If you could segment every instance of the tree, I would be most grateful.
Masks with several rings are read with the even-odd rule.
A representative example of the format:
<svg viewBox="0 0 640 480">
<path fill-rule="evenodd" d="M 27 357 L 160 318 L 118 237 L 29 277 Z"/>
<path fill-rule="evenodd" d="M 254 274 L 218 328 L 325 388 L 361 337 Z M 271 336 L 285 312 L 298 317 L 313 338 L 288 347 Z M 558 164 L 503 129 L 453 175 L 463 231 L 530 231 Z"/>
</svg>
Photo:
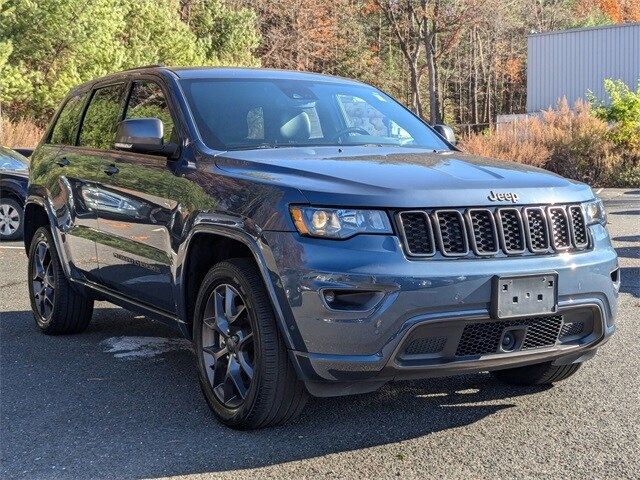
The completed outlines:
<svg viewBox="0 0 640 480">
<path fill-rule="evenodd" d="M 65 94 L 74 86 L 90 79 L 127 68 L 148 64 L 161 63 L 171 65 L 217 65 L 229 63 L 243 65 L 257 64 L 251 50 L 259 43 L 252 11 L 228 9 L 220 0 L 192 0 L 194 11 L 188 23 L 181 20 L 178 2 L 162 0 L 7 0 L 0 0 L 0 68 L 3 76 L 0 100 L 6 105 L 5 110 L 11 117 L 32 117 L 44 123 Z"/>
<path fill-rule="evenodd" d="M 433 125 L 442 123 L 439 88 L 439 82 L 437 76 L 437 64 L 441 56 L 446 55 L 451 52 L 456 45 L 461 31 L 466 25 L 475 23 L 474 15 L 478 8 L 485 1 L 481 0 L 469 0 L 463 1 L 457 0 L 420 0 L 423 18 L 422 27 L 422 39 L 424 46 L 429 77 L 430 119 L 430 123 Z"/>
<path fill-rule="evenodd" d="M 207 63 L 215 65 L 259 65 L 259 59 L 254 56 L 254 52 L 260 43 L 260 36 L 256 27 L 257 17 L 253 10 L 245 8 L 232 9 L 221 0 L 182 0 L 180 7 L 181 20 L 186 24 L 196 37 L 198 45 L 202 48 Z"/>
<path fill-rule="evenodd" d="M 376 4 L 383 12 L 394 33 L 409 70 L 411 102 L 410 107 L 416 114 L 422 117 L 424 115 L 420 89 L 420 84 L 424 71 L 425 62 L 421 56 L 421 52 L 424 45 L 421 33 L 426 15 L 418 11 L 416 2 L 409 0 L 402 2 L 395 0 L 374 0 Z"/>
</svg>

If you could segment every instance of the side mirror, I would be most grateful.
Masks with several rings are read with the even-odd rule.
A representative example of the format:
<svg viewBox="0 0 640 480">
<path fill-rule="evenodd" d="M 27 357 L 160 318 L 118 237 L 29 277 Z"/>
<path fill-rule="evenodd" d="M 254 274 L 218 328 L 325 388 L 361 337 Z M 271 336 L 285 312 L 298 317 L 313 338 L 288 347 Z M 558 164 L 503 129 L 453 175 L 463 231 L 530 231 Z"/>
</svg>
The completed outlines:
<svg viewBox="0 0 640 480">
<path fill-rule="evenodd" d="M 176 144 L 171 143 L 165 144 L 163 140 L 164 129 L 162 121 L 157 118 L 136 118 L 123 120 L 118 124 L 115 142 L 115 148 L 119 150 L 150 154 L 155 154 L 169 157 L 174 155 L 178 148 Z"/>
<path fill-rule="evenodd" d="M 436 125 L 432 128 L 439 134 L 451 144 L 454 145 L 456 144 L 456 140 L 454 132 L 452 128 L 446 125 Z"/>
</svg>

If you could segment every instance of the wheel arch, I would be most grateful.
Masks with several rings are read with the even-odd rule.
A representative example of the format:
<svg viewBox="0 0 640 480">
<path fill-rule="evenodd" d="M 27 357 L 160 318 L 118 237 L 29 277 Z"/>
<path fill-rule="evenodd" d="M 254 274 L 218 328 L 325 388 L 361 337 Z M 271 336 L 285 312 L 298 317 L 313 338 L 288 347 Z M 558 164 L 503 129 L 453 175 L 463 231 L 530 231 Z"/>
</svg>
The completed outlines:
<svg viewBox="0 0 640 480">
<path fill-rule="evenodd" d="M 208 271 L 216 263 L 231 258 L 249 258 L 254 262 L 259 271 L 270 299 L 279 328 L 283 336 L 286 346 L 291 349 L 300 348 L 300 339 L 290 312 L 283 309 L 283 302 L 286 298 L 274 281 L 276 274 L 267 259 L 268 255 L 268 247 L 263 241 L 239 229 L 210 225 L 201 225 L 194 227 L 185 244 L 184 255 L 180 275 L 178 275 L 178 297 L 181 303 L 179 307 L 186 331 L 182 332 L 189 338 L 192 338 L 192 326 L 195 302 L 201 282 Z"/>
<path fill-rule="evenodd" d="M 0 184 L 0 198 L 5 198 L 13 200 L 17 202 L 20 206 L 24 206 L 24 196 L 15 190 L 10 185 Z"/>
<path fill-rule="evenodd" d="M 31 242 L 37 229 L 43 226 L 48 226 L 51 228 L 52 223 L 50 215 L 43 200 L 36 197 L 28 197 L 25 203 L 24 210 L 24 234 L 23 239 L 25 250 L 28 254 Z M 54 241 L 58 242 L 54 233 Z"/>
</svg>

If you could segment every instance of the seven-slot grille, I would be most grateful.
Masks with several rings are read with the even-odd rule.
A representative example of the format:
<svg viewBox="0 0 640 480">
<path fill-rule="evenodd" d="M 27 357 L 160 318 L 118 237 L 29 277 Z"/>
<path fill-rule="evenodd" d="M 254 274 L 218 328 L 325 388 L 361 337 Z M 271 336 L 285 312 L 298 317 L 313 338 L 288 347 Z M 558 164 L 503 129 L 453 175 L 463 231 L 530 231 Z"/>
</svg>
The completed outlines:
<svg viewBox="0 0 640 480">
<path fill-rule="evenodd" d="M 547 254 L 575 249 L 584 249 L 590 244 L 584 214 L 580 205 L 568 206 L 533 207 L 515 208 L 517 207 L 454 209 L 417 210 L 400 212 L 397 217 L 405 249 L 410 256 L 422 257 L 433 256 L 437 252 L 445 256 L 468 256 L 470 249 L 475 255 L 482 256 L 496 255 L 501 251 L 507 255 L 536 254 Z"/>
</svg>

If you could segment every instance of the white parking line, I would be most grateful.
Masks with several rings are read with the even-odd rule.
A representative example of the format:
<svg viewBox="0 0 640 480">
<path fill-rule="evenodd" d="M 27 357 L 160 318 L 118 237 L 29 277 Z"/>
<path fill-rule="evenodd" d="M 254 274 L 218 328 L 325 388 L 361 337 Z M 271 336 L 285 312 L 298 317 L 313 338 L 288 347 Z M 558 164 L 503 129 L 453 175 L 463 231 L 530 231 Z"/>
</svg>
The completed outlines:
<svg viewBox="0 0 640 480">
<path fill-rule="evenodd" d="M 601 188 L 597 190 L 596 193 L 597 195 L 601 193 L 603 189 L 604 188 Z"/>
<path fill-rule="evenodd" d="M 0 245 L 0 249 L 24 249 L 24 247 L 20 246 L 6 246 Z"/>
</svg>

